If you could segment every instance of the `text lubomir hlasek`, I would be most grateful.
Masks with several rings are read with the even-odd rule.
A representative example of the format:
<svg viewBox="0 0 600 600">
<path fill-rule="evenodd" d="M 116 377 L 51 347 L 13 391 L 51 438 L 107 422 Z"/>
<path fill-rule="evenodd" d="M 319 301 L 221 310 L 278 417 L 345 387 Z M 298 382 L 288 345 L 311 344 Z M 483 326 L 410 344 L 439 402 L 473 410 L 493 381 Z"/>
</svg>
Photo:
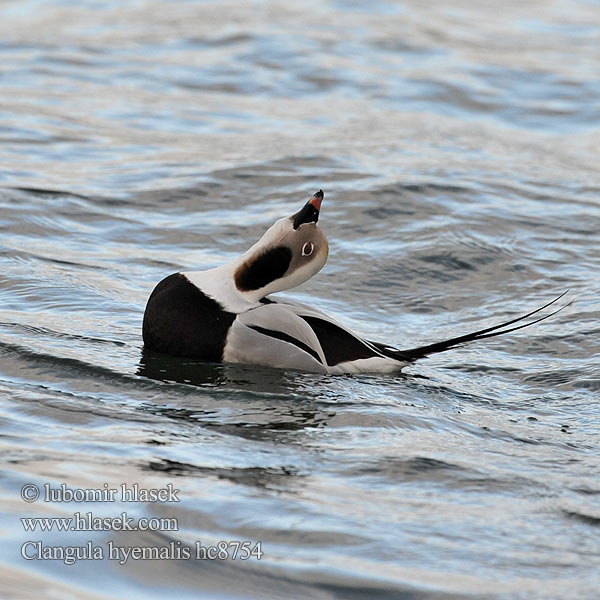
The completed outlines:
<svg viewBox="0 0 600 600">
<path fill-rule="evenodd" d="M 137 483 L 130 485 L 122 484 L 117 488 L 110 488 L 106 482 L 102 488 L 69 488 L 64 482 L 57 487 L 52 487 L 47 483 L 43 485 L 44 494 L 43 501 L 48 502 L 112 502 L 116 501 L 129 502 L 179 502 L 180 490 L 173 487 L 170 482 L 165 488 L 154 488 L 148 489 L 140 487 Z"/>
</svg>

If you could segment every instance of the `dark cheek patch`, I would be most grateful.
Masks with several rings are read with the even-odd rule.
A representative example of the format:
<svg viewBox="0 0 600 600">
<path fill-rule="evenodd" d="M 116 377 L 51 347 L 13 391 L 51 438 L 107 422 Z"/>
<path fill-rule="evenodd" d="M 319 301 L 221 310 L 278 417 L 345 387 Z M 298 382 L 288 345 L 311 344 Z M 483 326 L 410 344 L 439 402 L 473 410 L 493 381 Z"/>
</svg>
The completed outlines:
<svg viewBox="0 0 600 600">
<path fill-rule="evenodd" d="M 236 287 L 241 291 L 250 291 L 259 289 L 265 286 L 274 280 L 283 276 L 289 267 L 292 257 L 292 253 L 290 249 L 286 247 L 280 246 L 271 249 L 265 252 L 250 262 L 246 262 L 238 268 L 234 276 Z"/>
</svg>

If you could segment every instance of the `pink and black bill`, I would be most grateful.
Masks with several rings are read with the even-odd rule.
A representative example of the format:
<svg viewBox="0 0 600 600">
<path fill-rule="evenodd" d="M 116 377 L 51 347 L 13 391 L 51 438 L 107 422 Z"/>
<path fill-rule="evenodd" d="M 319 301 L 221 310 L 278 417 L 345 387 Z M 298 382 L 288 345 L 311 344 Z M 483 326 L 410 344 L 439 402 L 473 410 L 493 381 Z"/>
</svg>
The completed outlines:
<svg viewBox="0 0 600 600">
<path fill-rule="evenodd" d="M 291 217 L 293 223 L 293 227 L 296 231 L 302 224 L 309 223 L 317 223 L 319 217 L 319 213 L 324 194 L 322 190 L 317 191 L 303 207 L 300 211 Z"/>
</svg>

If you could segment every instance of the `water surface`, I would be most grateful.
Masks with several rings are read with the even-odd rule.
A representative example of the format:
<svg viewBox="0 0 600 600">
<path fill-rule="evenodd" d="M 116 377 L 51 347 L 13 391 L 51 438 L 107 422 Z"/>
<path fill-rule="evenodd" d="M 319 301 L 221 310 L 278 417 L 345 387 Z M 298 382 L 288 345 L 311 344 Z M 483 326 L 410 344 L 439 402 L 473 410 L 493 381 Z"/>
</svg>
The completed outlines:
<svg viewBox="0 0 600 600">
<path fill-rule="evenodd" d="M 0 8 L 0 419 L 2 532 L 0 594 L 4 597 L 161 598 L 168 594 L 184 598 L 592 598 L 600 587 L 598 341 L 600 87 L 597 68 L 600 15 L 594 2 L 475 3 L 237 2 L 30 2 L 5 1 Z M 322 273 L 287 295 L 320 308 L 367 337 L 411 348 L 526 313 L 569 288 L 575 303 L 550 321 L 510 335 L 426 359 L 395 376 L 323 376 L 240 366 L 161 360 L 142 354 L 141 323 L 146 299 L 157 281 L 175 271 L 213 267 L 246 250 L 276 218 L 291 214 L 319 187 L 326 192 L 320 223 L 330 242 L 330 259 Z M 43 540 L 46 545 L 152 547 L 237 540 L 261 541 L 262 560 L 134 560 L 26 561 L 19 554 L 25 540 Z M 19 495 L 24 483 L 94 489 L 121 485 L 181 489 L 180 502 L 25 503 Z M 20 516 L 72 516 L 77 511 L 96 515 L 176 518 L 179 531 L 26 533 Z"/>
</svg>

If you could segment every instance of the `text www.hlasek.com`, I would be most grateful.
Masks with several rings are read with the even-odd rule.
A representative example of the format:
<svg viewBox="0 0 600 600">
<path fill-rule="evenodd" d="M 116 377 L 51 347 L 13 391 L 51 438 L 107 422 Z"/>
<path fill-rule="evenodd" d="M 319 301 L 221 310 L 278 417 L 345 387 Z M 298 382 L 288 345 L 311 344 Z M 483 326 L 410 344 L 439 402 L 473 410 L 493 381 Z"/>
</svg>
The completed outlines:
<svg viewBox="0 0 600 600">
<path fill-rule="evenodd" d="M 178 531 L 178 523 L 176 518 L 140 518 L 136 523 L 133 517 L 128 517 L 124 511 L 119 517 L 96 517 L 90 512 L 83 514 L 77 512 L 71 517 L 24 517 L 20 519 L 25 531 L 31 532 L 36 531 Z"/>
</svg>

